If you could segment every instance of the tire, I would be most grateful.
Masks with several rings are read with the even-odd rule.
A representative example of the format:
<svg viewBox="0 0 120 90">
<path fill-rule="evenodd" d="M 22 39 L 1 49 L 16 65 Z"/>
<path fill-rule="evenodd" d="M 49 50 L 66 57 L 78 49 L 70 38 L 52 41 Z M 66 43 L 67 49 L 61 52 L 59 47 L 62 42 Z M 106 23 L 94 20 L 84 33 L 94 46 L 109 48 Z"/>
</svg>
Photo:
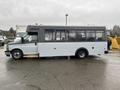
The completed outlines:
<svg viewBox="0 0 120 90">
<path fill-rule="evenodd" d="M 21 50 L 15 49 L 17 50 L 13 50 L 11 54 L 12 54 L 12 58 L 16 60 L 21 59 L 23 56 L 23 54 Z"/>
<path fill-rule="evenodd" d="M 85 59 L 83 58 L 87 57 L 87 55 L 88 55 L 86 50 L 79 50 L 77 53 L 77 57 L 81 59 Z"/>
</svg>

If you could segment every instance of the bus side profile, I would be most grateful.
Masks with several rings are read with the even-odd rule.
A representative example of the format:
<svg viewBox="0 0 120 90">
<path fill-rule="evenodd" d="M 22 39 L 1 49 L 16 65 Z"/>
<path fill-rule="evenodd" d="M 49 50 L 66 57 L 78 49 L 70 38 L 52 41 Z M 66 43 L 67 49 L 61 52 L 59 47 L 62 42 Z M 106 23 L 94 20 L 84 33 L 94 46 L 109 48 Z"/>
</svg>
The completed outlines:
<svg viewBox="0 0 120 90">
<path fill-rule="evenodd" d="M 27 34 L 24 37 L 18 38 L 15 39 L 14 42 L 8 44 L 6 48 L 7 49 L 5 52 L 7 56 L 11 56 L 15 59 L 19 59 L 27 55 L 37 55 L 40 57 L 44 57 L 63 56 L 76 56 L 80 58 L 84 58 L 89 55 L 99 55 L 104 54 L 107 50 L 106 32 L 106 28 L 105 27 L 93 26 L 37 26 L 29 25 L 26 30 Z"/>
</svg>

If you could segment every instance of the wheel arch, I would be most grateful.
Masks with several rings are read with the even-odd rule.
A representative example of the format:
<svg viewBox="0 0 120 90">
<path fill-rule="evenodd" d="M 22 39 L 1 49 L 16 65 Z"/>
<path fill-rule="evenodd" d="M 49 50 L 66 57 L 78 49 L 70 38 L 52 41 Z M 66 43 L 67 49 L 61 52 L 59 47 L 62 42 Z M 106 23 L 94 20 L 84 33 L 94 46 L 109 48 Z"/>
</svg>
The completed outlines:
<svg viewBox="0 0 120 90">
<path fill-rule="evenodd" d="M 87 49 L 83 47 L 79 48 L 78 48 L 75 53 L 75 56 L 77 56 L 77 55 L 80 50 L 84 50 L 88 56 L 89 54 L 89 53 L 88 49 Z"/>
<path fill-rule="evenodd" d="M 22 53 L 23 55 L 23 51 L 22 50 L 18 48 L 15 48 L 11 50 L 10 53 L 11 53 L 15 50 L 20 50 Z"/>
</svg>

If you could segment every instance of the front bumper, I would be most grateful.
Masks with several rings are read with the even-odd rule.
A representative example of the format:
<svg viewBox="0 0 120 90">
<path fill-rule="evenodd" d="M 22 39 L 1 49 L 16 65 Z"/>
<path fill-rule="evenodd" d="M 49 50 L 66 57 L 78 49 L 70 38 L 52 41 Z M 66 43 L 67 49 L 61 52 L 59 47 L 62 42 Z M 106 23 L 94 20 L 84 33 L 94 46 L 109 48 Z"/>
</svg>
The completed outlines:
<svg viewBox="0 0 120 90">
<path fill-rule="evenodd" d="M 10 57 L 10 51 L 5 51 L 5 55 L 9 57 Z"/>
</svg>

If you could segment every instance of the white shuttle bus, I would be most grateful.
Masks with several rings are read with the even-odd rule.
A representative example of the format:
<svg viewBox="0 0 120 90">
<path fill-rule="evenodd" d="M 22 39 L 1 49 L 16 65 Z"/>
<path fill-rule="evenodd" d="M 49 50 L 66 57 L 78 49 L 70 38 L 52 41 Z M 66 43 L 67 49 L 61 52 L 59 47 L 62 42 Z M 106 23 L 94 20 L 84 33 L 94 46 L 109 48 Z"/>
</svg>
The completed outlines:
<svg viewBox="0 0 120 90">
<path fill-rule="evenodd" d="M 25 56 L 32 55 L 36 55 L 39 57 L 45 57 L 64 56 L 77 56 L 80 58 L 84 58 L 89 55 L 99 55 L 104 54 L 107 50 L 106 30 L 106 28 L 101 26 L 37 26 L 29 25 L 28 27 L 27 25 L 26 35 L 23 37 L 18 37 L 12 42 L 6 45 L 6 50 L 5 52 L 6 56 L 12 56 L 13 59 L 20 59 Z"/>
</svg>

